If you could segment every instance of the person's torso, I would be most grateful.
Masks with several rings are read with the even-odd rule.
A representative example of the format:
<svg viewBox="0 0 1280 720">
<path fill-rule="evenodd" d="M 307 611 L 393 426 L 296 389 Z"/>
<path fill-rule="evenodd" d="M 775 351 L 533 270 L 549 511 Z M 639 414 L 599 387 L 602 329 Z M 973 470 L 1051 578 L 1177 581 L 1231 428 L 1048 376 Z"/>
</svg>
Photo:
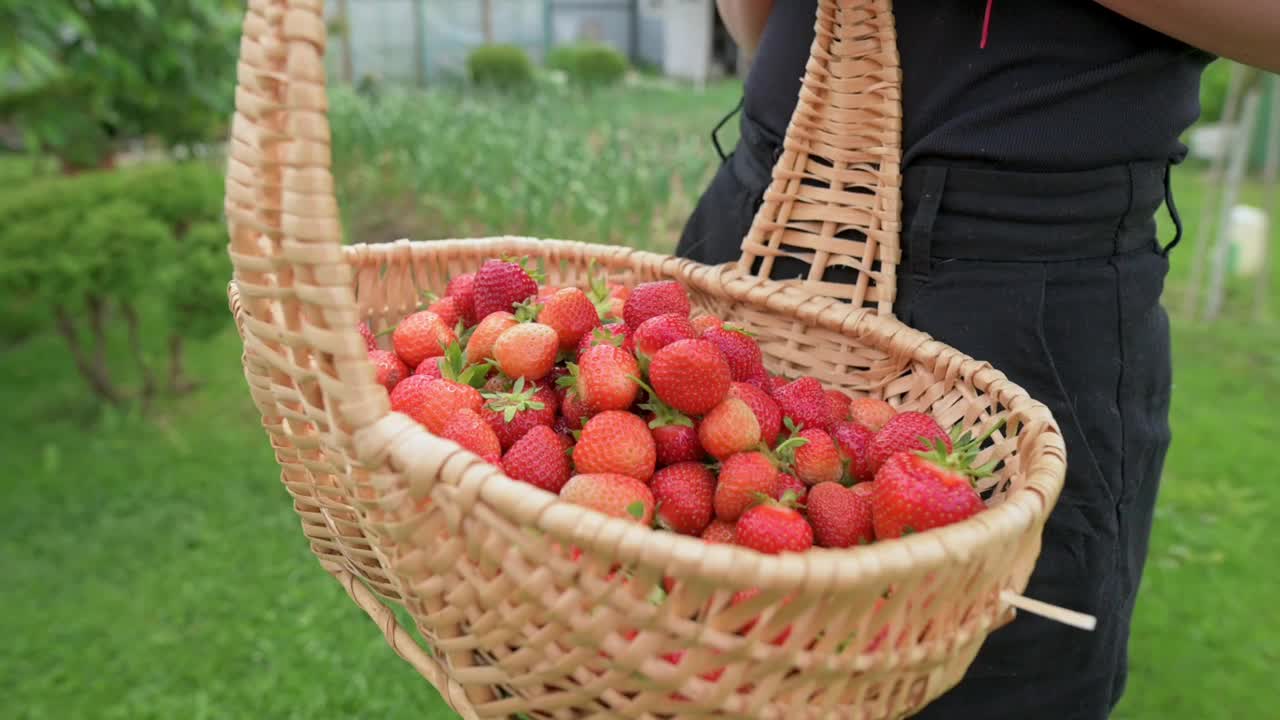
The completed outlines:
<svg viewBox="0 0 1280 720">
<path fill-rule="evenodd" d="M 1139 161 L 1180 161 L 1186 150 L 1178 138 L 1198 118 L 1200 73 L 1213 56 L 1128 20 L 1091 0 L 995 0 L 985 49 L 979 46 L 987 0 L 897 0 L 893 5 L 903 77 L 903 164 L 925 161 L 990 166 L 1029 171 L 1072 171 Z M 814 35 L 816 0 L 777 0 L 746 82 L 743 112 L 780 136 L 791 118 Z"/>
</svg>

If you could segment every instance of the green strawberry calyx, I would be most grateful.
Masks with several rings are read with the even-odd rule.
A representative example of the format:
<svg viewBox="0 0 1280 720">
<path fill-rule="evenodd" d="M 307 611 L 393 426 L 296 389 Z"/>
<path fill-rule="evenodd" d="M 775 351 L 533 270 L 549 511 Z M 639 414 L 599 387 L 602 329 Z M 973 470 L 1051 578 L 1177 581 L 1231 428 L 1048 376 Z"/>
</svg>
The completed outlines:
<svg viewBox="0 0 1280 720">
<path fill-rule="evenodd" d="M 565 389 L 567 393 L 580 398 L 579 381 L 580 372 L 577 364 L 572 362 L 566 363 L 567 374 L 557 378 L 556 383 L 557 387 Z"/>
<path fill-rule="evenodd" d="M 627 377 L 635 382 L 648 393 L 648 401 L 638 406 L 654 414 L 654 418 L 648 424 L 650 430 L 668 426 L 675 426 L 694 427 L 693 421 L 687 416 L 663 402 L 652 388 L 641 379 L 633 375 Z"/>
<path fill-rule="evenodd" d="M 528 323 L 535 322 L 538 318 L 544 306 L 543 304 L 538 304 L 535 300 L 531 299 L 526 301 L 513 304 L 513 311 L 516 321 L 520 323 Z"/>
<path fill-rule="evenodd" d="M 461 342 L 451 342 L 444 347 L 443 361 L 440 365 L 441 375 L 446 379 L 476 388 L 483 388 L 492 365 L 487 362 L 468 364 L 465 359 Z"/>
<path fill-rule="evenodd" d="M 540 257 L 537 261 L 537 265 L 534 269 L 529 267 L 530 258 L 527 256 L 511 256 L 503 255 L 501 260 L 518 266 L 538 284 L 545 284 L 546 280 L 546 273 L 545 260 Z"/>
<path fill-rule="evenodd" d="M 977 480 L 991 475 L 1000 461 L 995 460 L 979 466 L 974 465 L 984 443 L 1005 424 L 1005 419 L 1001 418 L 980 436 L 975 438 L 968 431 L 960 433 L 960 424 L 953 427 L 949 435 L 952 441 L 952 449 L 948 450 L 945 442 L 940 439 L 920 439 L 929 449 L 914 451 L 915 455 L 922 458 L 939 469 L 968 478 L 971 484 L 976 484 Z"/>
<path fill-rule="evenodd" d="M 486 406 L 491 410 L 502 414 L 504 422 L 511 423 L 519 412 L 534 410 L 542 410 L 546 407 L 542 402 L 534 399 L 537 387 L 524 388 L 524 378 L 522 377 L 516 380 L 510 392 L 500 393 L 482 393 L 482 397 L 489 401 Z"/>
<path fill-rule="evenodd" d="M 596 261 L 592 260 L 588 269 L 589 286 L 586 295 L 595 307 L 598 315 L 602 322 L 611 318 L 612 300 L 611 291 L 607 283 L 606 275 L 596 273 L 598 265 Z"/>
<path fill-rule="evenodd" d="M 779 441 L 777 445 L 771 449 L 762 445 L 761 452 L 782 472 L 794 474 L 795 462 L 795 454 L 798 449 L 808 443 L 808 439 L 798 435 L 804 426 L 795 424 L 791 417 L 784 417 L 784 424 L 788 432 L 787 436 Z"/>
</svg>

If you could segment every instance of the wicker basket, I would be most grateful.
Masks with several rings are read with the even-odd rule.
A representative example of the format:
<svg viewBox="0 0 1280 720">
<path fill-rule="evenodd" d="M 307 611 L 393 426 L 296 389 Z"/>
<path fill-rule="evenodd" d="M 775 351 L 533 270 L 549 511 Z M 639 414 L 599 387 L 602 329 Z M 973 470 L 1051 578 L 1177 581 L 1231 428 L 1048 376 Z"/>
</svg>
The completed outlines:
<svg viewBox="0 0 1280 720">
<path fill-rule="evenodd" d="M 243 341 L 246 379 L 314 554 L 383 630 L 391 646 L 431 682 L 463 717 L 901 717 L 917 710 L 960 680 L 988 633 L 1013 618 L 1013 604 L 1053 615 L 1020 596 L 1039 553 L 1041 530 L 1063 484 L 1066 452 L 1051 413 L 996 370 L 902 324 L 891 315 L 899 250 L 900 77 L 890 0 L 822 0 L 802 92 L 770 185 L 735 265 L 710 267 L 667 256 L 599 245 L 512 237 L 343 246 L 332 181 L 323 58 L 326 36 L 322 0 L 251 0 L 245 21 L 226 195 L 234 275 L 229 298 Z M 421 288 L 442 288 L 449 278 L 503 253 L 542 258 L 552 283 L 584 285 L 591 263 L 625 284 L 670 277 L 686 284 L 696 307 L 745 324 L 757 333 L 771 371 L 805 371 L 832 387 L 934 414 L 943 425 L 982 430 L 1005 421 L 979 460 L 1000 460 L 998 472 L 980 487 L 990 508 L 962 523 L 864 547 L 773 556 L 649 529 L 559 501 L 558 497 L 518 481 L 390 409 L 355 327 L 361 318 L 383 328 L 415 309 Z M 786 284 L 768 280 L 773 259 L 785 254 L 809 262 L 810 276 Z M 823 283 L 823 269 L 839 265 L 859 271 L 855 284 Z M 385 600 L 405 607 L 429 649 L 397 623 Z M 646 597 L 666 577 L 678 579 L 666 602 L 654 606 Z M 761 590 L 752 602 L 730 606 L 731 595 L 748 587 Z M 754 616 L 759 619 L 745 636 L 735 632 Z M 685 650 L 678 665 L 665 656 Z M 786 642 L 771 643 L 788 626 Z"/>
</svg>

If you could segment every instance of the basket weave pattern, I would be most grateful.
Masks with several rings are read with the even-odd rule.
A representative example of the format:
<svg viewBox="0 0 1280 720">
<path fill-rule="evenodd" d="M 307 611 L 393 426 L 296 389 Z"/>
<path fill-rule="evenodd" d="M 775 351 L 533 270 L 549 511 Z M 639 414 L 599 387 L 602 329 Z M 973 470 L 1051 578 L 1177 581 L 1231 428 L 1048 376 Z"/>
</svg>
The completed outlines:
<svg viewBox="0 0 1280 720">
<path fill-rule="evenodd" d="M 891 315 L 897 247 L 897 65 L 889 3 L 822 0 L 805 87 L 768 195 L 745 242 L 741 264 L 713 267 L 625 248 L 514 237 L 343 246 L 330 168 L 323 59 L 323 0 L 250 0 L 245 22 L 227 185 L 227 213 L 235 275 L 228 296 L 244 345 L 245 377 L 312 549 L 322 564 L 381 627 L 390 644 L 466 718 L 491 717 L 899 717 L 924 705 L 958 680 L 989 632 L 1012 617 L 999 592 L 1022 591 L 1039 551 L 1042 525 L 1061 488 L 1066 457 L 1049 412 L 996 370 L 904 325 Z M 502 254 L 541 259 L 553 284 L 586 286 L 592 268 L 626 284 L 669 278 L 684 283 L 696 308 L 744 324 L 756 333 L 770 371 L 803 371 L 832 387 L 933 414 L 941 423 L 979 431 L 1005 421 L 979 459 L 1002 463 L 981 488 L 990 509 L 962 523 L 867 547 L 773 556 L 653 530 L 558 501 L 556 496 L 506 477 L 500 470 L 391 409 L 354 326 L 363 318 L 380 330 L 417 308 L 421 289 L 442 290 L 449 278 Z M 794 284 L 768 280 L 770 259 L 782 254 L 806 258 L 815 272 Z M 853 286 L 824 284 L 821 271 L 832 264 L 860 270 Z M 403 605 L 431 652 L 398 624 L 383 599 Z M 646 599 L 666 576 L 677 582 L 661 606 Z M 729 606 L 736 590 L 760 589 L 753 601 Z M 758 616 L 750 633 L 736 630 Z"/>
</svg>

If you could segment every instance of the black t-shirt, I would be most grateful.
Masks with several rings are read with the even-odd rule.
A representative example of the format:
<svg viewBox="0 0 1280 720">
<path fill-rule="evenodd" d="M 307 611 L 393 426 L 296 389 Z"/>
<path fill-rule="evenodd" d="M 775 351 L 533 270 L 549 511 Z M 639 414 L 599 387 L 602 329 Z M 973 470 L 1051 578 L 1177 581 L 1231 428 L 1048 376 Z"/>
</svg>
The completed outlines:
<svg viewBox="0 0 1280 720">
<path fill-rule="evenodd" d="M 967 165 L 993 165 L 1021 171 L 1073 171 L 1146 160 L 1179 162 L 1187 153 L 1178 136 L 1200 115 L 1199 87 L 1202 70 L 1215 57 L 1127 19 L 1090 0 L 995 0 L 985 49 L 979 47 L 986 2 L 982 0 L 898 0 L 893 4 L 903 76 L 903 164 L 926 160 Z M 814 33 L 816 0 L 776 0 L 745 86 L 744 114 L 781 136 L 794 109 Z"/>
</svg>

